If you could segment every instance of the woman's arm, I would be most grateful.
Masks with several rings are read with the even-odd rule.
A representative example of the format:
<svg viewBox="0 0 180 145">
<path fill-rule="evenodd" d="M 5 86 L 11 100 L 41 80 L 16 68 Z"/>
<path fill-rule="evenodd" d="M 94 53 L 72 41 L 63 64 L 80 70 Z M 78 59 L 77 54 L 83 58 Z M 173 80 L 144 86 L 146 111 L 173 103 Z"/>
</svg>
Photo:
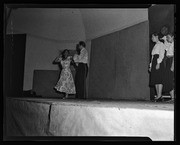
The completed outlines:
<svg viewBox="0 0 180 145">
<path fill-rule="evenodd" d="M 152 65 L 153 56 L 152 54 L 151 59 L 149 66 L 151 69 Z"/>
<path fill-rule="evenodd" d="M 165 52 L 165 48 L 164 50 L 163 46 L 158 46 L 160 47 L 159 50 L 159 56 L 157 60 L 157 64 L 160 64 L 162 61 L 164 57 Z"/>
<path fill-rule="evenodd" d="M 173 41 L 172 48 L 173 54 L 173 58 L 171 67 L 171 71 L 174 71 L 174 43 Z"/>
<path fill-rule="evenodd" d="M 69 64 L 73 65 L 76 70 L 77 66 L 72 57 L 71 59 L 71 63 Z"/>
<path fill-rule="evenodd" d="M 160 64 L 163 60 L 165 52 L 165 50 L 163 46 L 159 46 L 159 56 L 157 60 L 157 64 L 156 67 L 157 71 L 160 67 Z"/>
<path fill-rule="evenodd" d="M 79 62 L 79 55 L 75 54 L 73 57 L 73 61 L 76 63 L 77 62 Z"/>
<path fill-rule="evenodd" d="M 153 55 L 152 55 L 150 64 L 149 65 L 149 72 L 151 72 L 152 65 Z"/>
<path fill-rule="evenodd" d="M 59 55 L 58 58 L 57 56 L 53 62 L 54 63 L 59 63 L 62 59 L 61 55 L 60 57 Z"/>
<path fill-rule="evenodd" d="M 171 67 L 171 71 L 174 71 L 174 56 L 173 58 Z"/>
</svg>

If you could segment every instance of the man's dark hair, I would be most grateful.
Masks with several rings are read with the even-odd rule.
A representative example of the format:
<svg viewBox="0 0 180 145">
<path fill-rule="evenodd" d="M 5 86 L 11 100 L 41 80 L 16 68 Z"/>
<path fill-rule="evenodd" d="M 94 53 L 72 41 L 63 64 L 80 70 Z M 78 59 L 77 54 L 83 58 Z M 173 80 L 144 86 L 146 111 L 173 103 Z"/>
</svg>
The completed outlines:
<svg viewBox="0 0 180 145">
<path fill-rule="evenodd" d="M 80 51 L 79 44 L 76 45 L 76 49 L 78 56 L 80 53 Z"/>
<path fill-rule="evenodd" d="M 86 45 L 84 41 L 80 41 L 79 44 L 81 46 L 86 47 Z"/>
</svg>

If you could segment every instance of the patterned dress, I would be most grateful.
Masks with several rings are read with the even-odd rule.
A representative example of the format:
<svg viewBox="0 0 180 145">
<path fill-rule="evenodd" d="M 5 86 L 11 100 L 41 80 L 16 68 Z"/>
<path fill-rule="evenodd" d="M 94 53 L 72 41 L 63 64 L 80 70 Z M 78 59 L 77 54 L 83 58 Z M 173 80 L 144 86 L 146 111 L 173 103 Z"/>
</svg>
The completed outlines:
<svg viewBox="0 0 180 145">
<path fill-rule="evenodd" d="M 54 87 L 57 91 L 62 92 L 69 94 L 76 94 L 75 86 L 72 73 L 71 72 L 70 67 L 70 63 L 71 61 L 69 56 L 66 60 L 61 60 L 62 70 L 60 76 L 60 78 L 55 87 Z"/>
</svg>

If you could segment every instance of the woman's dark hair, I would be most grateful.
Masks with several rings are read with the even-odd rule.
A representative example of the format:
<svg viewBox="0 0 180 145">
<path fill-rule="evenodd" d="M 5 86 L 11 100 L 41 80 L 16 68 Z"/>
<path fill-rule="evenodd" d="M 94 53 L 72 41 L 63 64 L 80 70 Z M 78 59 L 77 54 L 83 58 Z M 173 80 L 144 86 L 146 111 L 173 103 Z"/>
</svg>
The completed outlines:
<svg viewBox="0 0 180 145">
<path fill-rule="evenodd" d="M 151 35 L 158 36 L 159 39 L 159 34 L 158 33 L 154 33 Z"/>
<path fill-rule="evenodd" d="M 84 41 L 80 41 L 79 44 L 81 46 L 86 47 L 86 45 Z"/>
<path fill-rule="evenodd" d="M 62 51 L 64 52 L 60 53 L 62 54 L 62 58 L 63 60 L 66 59 L 68 57 L 65 58 L 65 54 L 67 51 L 69 55 L 69 51 L 70 50 L 66 49 Z"/>
<path fill-rule="evenodd" d="M 160 31 L 163 36 L 162 37 L 167 35 L 169 32 L 169 26 L 168 25 L 164 25 L 161 29 Z"/>
<path fill-rule="evenodd" d="M 154 33 L 150 36 L 154 36 L 152 35 L 157 36 L 158 36 L 158 40 L 162 42 L 164 41 L 160 39 L 160 34 L 155 32 L 156 33 Z"/>
<path fill-rule="evenodd" d="M 172 32 L 171 32 L 166 35 L 170 35 L 172 38 L 174 35 L 174 33 Z"/>
<path fill-rule="evenodd" d="M 76 45 L 76 49 L 78 56 L 80 54 L 80 50 L 79 46 L 81 45 L 77 44 Z"/>
</svg>

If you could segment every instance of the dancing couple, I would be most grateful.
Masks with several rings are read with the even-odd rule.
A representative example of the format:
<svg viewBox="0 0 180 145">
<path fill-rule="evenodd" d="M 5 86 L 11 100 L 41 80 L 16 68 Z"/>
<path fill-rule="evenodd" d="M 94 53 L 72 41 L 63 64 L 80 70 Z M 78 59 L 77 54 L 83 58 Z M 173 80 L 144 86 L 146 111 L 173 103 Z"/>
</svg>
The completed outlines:
<svg viewBox="0 0 180 145">
<path fill-rule="evenodd" d="M 66 49 L 53 61 L 61 64 L 62 68 L 60 75 L 60 77 L 55 87 L 54 88 L 59 92 L 64 93 L 64 95 L 63 99 L 68 98 L 68 95 L 71 94 L 75 94 L 76 98 L 83 99 L 87 98 L 86 97 L 86 79 L 88 71 L 88 53 L 85 47 L 87 47 L 86 46 L 85 42 L 81 41 L 76 45 L 76 53 L 72 56 L 69 51 L 69 50 Z M 73 78 L 72 71 L 71 73 L 70 65 L 73 65 L 76 71 L 75 77 L 75 81 Z"/>
</svg>

